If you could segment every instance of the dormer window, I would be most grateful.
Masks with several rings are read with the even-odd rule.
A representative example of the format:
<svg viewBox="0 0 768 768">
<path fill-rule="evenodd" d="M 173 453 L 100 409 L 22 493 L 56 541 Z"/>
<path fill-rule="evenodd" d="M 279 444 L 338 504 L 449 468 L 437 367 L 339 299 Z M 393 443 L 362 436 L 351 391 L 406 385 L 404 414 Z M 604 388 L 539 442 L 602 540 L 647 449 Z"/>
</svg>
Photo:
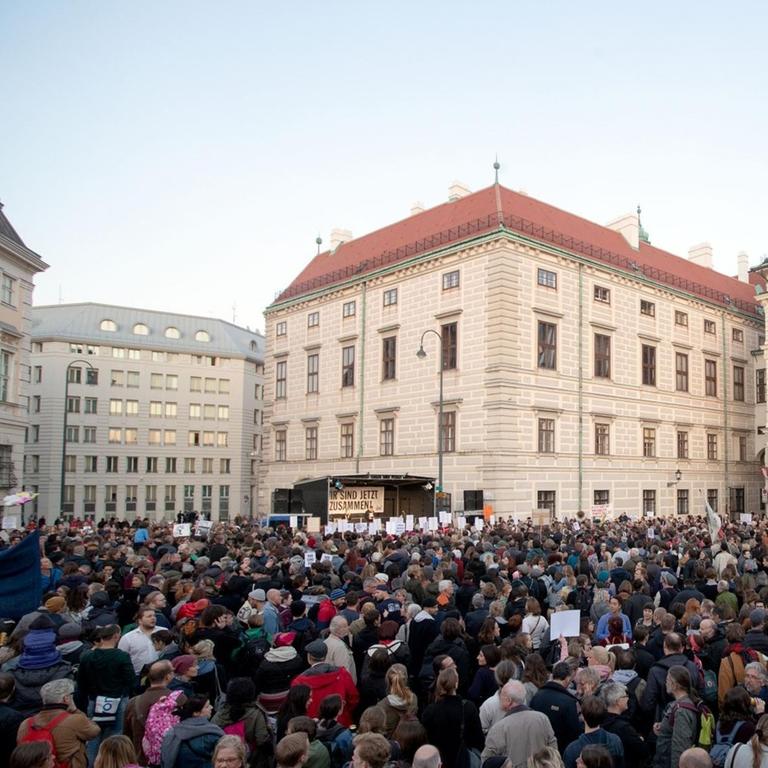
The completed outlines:
<svg viewBox="0 0 768 768">
<path fill-rule="evenodd" d="M 198 330 L 195 334 L 195 341 L 202 342 L 210 342 L 210 336 L 208 332 L 204 330 Z"/>
<path fill-rule="evenodd" d="M 150 333 L 146 324 L 140 323 L 136 323 L 133 327 L 133 335 L 139 335 L 146 336 Z"/>
<path fill-rule="evenodd" d="M 171 326 L 166 328 L 164 334 L 166 338 L 173 339 L 180 339 L 180 334 L 179 330 L 175 327 Z"/>
<path fill-rule="evenodd" d="M 100 330 L 110 332 L 117 332 L 117 326 L 115 322 L 110 319 L 103 319 L 100 324 Z"/>
</svg>

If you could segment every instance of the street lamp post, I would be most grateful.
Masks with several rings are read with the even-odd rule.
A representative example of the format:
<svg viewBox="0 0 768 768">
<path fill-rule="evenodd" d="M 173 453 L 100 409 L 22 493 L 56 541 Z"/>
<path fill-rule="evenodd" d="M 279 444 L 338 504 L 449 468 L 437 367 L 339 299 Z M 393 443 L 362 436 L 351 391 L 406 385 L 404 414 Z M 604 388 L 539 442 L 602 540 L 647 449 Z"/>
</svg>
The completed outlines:
<svg viewBox="0 0 768 768">
<path fill-rule="evenodd" d="M 84 365 L 91 370 L 94 370 L 93 364 L 85 360 L 74 360 L 66 367 L 65 374 L 64 407 L 62 442 L 61 477 L 60 490 L 60 512 L 64 514 L 64 506 L 66 471 L 66 458 L 67 436 L 68 414 L 68 398 L 70 370 L 74 365 Z"/>
<path fill-rule="evenodd" d="M 433 329 L 427 329 L 422 334 L 419 349 L 416 356 L 420 359 L 425 359 L 427 355 L 424 349 L 423 344 L 424 339 L 427 334 L 431 333 L 437 336 L 440 341 L 439 360 L 439 407 L 437 440 L 438 468 L 438 478 L 437 485 L 434 496 L 434 510 L 436 515 L 437 509 L 437 493 L 443 493 L 443 374 L 444 370 L 443 359 L 443 338 L 441 333 Z"/>
</svg>

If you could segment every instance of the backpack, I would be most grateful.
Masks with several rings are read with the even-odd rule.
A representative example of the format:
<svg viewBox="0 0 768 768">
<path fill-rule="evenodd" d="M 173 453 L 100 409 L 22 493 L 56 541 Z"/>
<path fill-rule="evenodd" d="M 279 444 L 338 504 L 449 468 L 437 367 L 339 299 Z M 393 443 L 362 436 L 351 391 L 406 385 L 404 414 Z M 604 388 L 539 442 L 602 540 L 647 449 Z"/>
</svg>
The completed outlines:
<svg viewBox="0 0 768 768">
<path fill-rule="evenodd" d="M 317 734 L 317 738 L 325 747 L 328 751 L 330 759 L 330 764 L 331 768 L 341 768 L 348 761 L 349 756 L 345 754 L 345 749 L 337 738 L 347 729 L 342 725 L 338 723 L 328 730 L 318 730 Z"/>
<path fill-rule="evenodd" d="M 725 764 L 727 756 L 733 744 L 738 730 L 744 721 L 736 721 L 730 733 L 724 736 L 721 734 L 719 724 L 716 730 L 716 744 L 710 749 L 710 756 L 714 768 L 722 768 Z"/>
<path fill-rule="evenodd" d="M 580 611 L 582 618 L 589 615 L 592 602 L 589 590 L 583 587 L 576 587 L 573 592 L 573 598 L 571 603 L 574 609 Z"/>
<path fill-rule="evenodd" d="M 18 742 L 19 744 L 35 742 L 43 742 L 48 743 L 55 761 L 55 768 L 69 768 L 69 763 L 58 760 L 55 744 L 52 733 L 55 727 L 71 714 L 67 711 L 63 711 L 46 724 L 37 724 L 35 715 L 28 720 L 29 725 L 25 736 Z"/>
<path fill-rule="evenodd" d="M 694 712 L 697 717 L 697 736 L 695 745 L 709 752 L 713 745 L 715 737 L 715 722 L 714 717 L 710 709 L 701 700 L 696 703 L 697 704 L 674 702 L 670 713 L 670 725 L 674 727 L 675 712 L 681 708 Z"/>
<path fill-rule="evenodd" d="M 247 749 L 249 754 L 253 753 L 255 745 L 248 742 L 246 738 L 246 733 L 245 718 L 238 721 L 222 727 L 222 729 L 226 735 L 233 735 L 237 736 Z"/>
<path fill-rule="evenodd" d="M 148 713 L 145 724 L 145 731 L 142 741 L 142 748 L 150 765 L 159 765 L 161 761 L 161 750 L 163 738 L 172 727 L 180 722 L 180 718 L 172 713 L 182 691 L 173 691 L 160 699 L 152 705 Z"/>
<path fill-rule="evenodd" d="M 249 638 L 244 645 L 238 651 L 238 662 L 246 665 L 252 675 L 261 663 L 266 652 L 270 650 L 270 644 L 266 637 Z"/>
<path fill-rule="evenodd" d="M 716 673 L 712 670 L 703 670 L 703 681 L 702 696 L 705 702 L 709 705 L 714 705 L 718 699 L 718 681 Z"/>
</svg>

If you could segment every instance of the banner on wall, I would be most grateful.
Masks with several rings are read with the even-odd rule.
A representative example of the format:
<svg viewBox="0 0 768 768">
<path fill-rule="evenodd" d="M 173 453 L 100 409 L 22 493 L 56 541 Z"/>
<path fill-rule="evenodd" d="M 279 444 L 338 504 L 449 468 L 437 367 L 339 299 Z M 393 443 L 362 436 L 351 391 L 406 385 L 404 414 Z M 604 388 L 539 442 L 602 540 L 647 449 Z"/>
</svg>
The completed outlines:
<svg viewBox="0 0 768 768">
<path fill-rule="evenodd" d="M 335 489 L 329 489 L 328 506 L 329 516 L 370 515 L 377 517 L 383 516 L 384 510 L 384 487 L 367 487 L 345 487 L 339 490 Z"/>
</svg>

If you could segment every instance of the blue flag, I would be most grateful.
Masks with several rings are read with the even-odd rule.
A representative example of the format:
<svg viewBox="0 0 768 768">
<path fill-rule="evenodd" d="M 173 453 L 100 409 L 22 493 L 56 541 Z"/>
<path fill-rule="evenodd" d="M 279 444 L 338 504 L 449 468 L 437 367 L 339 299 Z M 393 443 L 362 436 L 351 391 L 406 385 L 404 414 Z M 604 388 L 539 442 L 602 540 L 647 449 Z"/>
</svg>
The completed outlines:
<svg viewBox="0 0 768 768">
<path fill-rule="evenodd" d="M 0 618 L 19 619 L 26 614 L 34 611 L 40 606 L 41 588 L 39 533 L 36 531 L 23 539 L 19 544 L 0 552 Z"/>
</svg>

